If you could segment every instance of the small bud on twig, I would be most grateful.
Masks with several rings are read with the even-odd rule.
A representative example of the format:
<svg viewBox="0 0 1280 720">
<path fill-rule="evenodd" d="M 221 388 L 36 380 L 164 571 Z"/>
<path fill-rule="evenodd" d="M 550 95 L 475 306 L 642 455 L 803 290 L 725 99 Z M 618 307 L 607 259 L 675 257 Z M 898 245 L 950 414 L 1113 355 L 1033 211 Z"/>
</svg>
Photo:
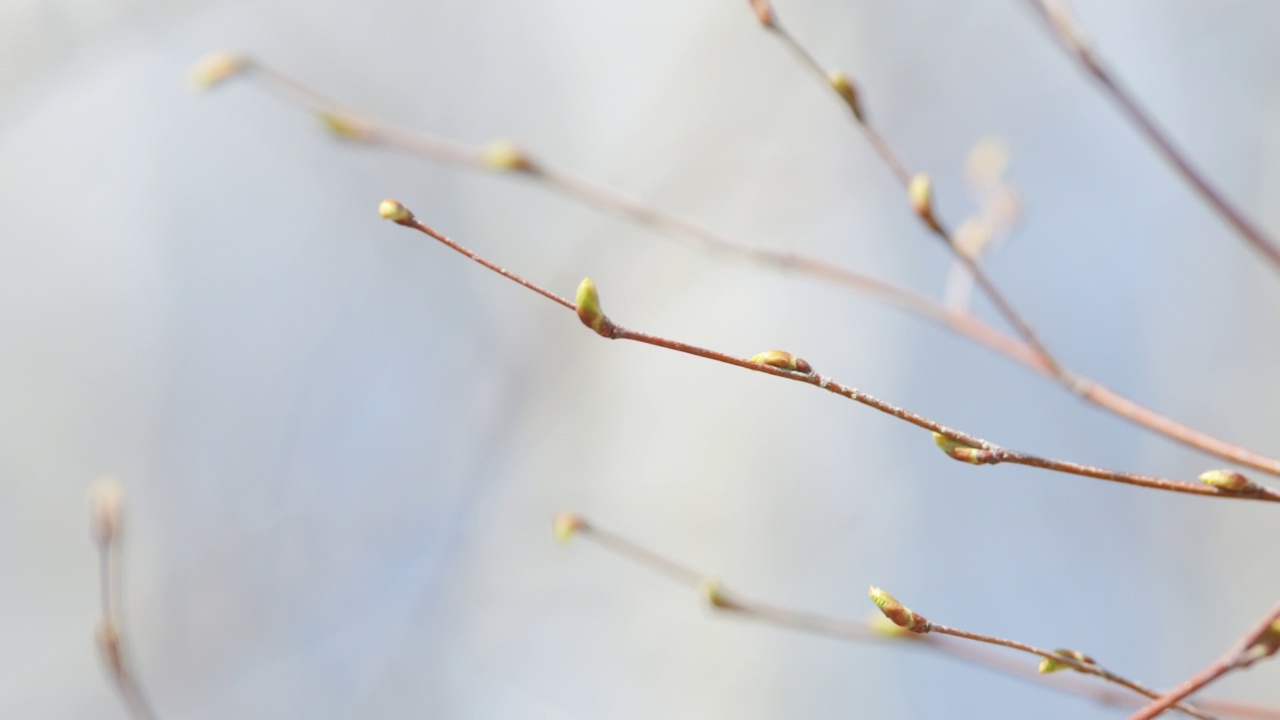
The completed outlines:
<svg viewBox="0 0 1280 720">
<path fill-rule="evenodd" d="M 615 326 L 602 311 L 596 287 L 593 281 L 589 277 L 583 279 L 578 287 L 576 295 L 577 313 L 582 322 L 603 337 L 612 338 Z"/>
<path fill-rule="evenodd" d="M 370 130 L 367 124 L 357 117 L 333 111 L 326 111 L 319 115 L 320 121 L 327 130 L 342 139 L 356 142 L 368 140 L 371 134 Z"/>
<path fill-rule="evenodd" d="M 776 16 L 772 8 L 770 0 L 748 0 L 749 3 L 759 23 L 766 28 L 772 28 L 776 27 Z"/>
<path fill-rule="evenodd" d="M 934 444 L 952 459 L 977 465 L 994 463 L 995 459 L 991 451 L 962 443 L 937 432 L 932 432 Z"/>
<path fill-rule="evenodd" d="M 109 545 L 116 540 L 121 530 L 124 493 L 123 484 L 114 476 L 104 476 L 99 478 L 91 485 L 88 495 L 90 514 L 91 533 L 96 542 L 103 546 Z"/>
<path fill-rule="evenodd" d="M 793 354 L 778 350 L 770 350 L 758 354 L 750 358 L 750 362 L 756 363 L 803 374 L 812 374 L 813 368 L 807 361 Z"/>
<path fill-rule="evenodd" d="M 858 93 L 850 78 L 843 72 L 838 70 L 833 70 L 828 73 L 828 79 L 831 85 L 846 103 L 859 123 L 864 122 L 864 117 Z"/>
<path fill-rule="evenodd" d="M 873 611 L 873 615 L 869 619 L 868 624 L 871 631 L 879 635 L 889 638 L 899 638 L 911 636 L 912 632 L 898 625 L 887 617 L 882 613 Z"/>
<path fill-rule="evenodd" d="M 1227 492 L 1242 494 L 1247 494 L 1259 492 L 1262 488 L 1239 472 L 1224 469 L 1208 471 L 1200 475 L 1198 479 L 1205 484 Z"/>
<path fill-rule="evenodd" d="M 95 638 L 100 651 L 111 671 L 116 677 L 122 677 L 124 672 L 123 653 L 122 655 L 119 631 L 113 619 L 106 618 L 102 620 L 98 626 Z"/>
<path fill-rule="evenodd" d="M 915 213 L 932 229 L 936 231 L 941 230 L 933 211 L 932 183 L 929 174 L 921 172 L 913 177 L 908 186 L 908 193 L 910 204 Z"/>
<path fill-rule="evenodd" d="M 526 152 L 514 141 L 507 139 L 497 139 L 489 142 L 481 150 L 481 156 L 485 166 L 492 170 L 529 172 L 534 168 L 532 161 Z"/>
<path fill-rule="evenodd" d="M 1066 669 L 1075 669 L 1070 665 L 1059 662 L 1049 658 L 1042 658 L 1039 664 L 1038 672 L 1042 674 L 1048 674 L 1060 671 Z M 1072 659 L 1079 663 L 1087 665 L 1096 665 L 1094 660 L 1081 652 L 1068 649 L 1057 649 L 1053 652 L 1060 656 Z"/>
<path fill-rule="evenodd" d="M 932 624 L 922 616 L 916 614 L 903 605 L 892 596 L 878 587 L 872 586 L 869 589 L 869 596 L 885 616 L 899 627 L 915 633 L 928 633 L 932 628 Z"/>
<path fill-rule="evenodd" d="M 573 513 L 563 512 L 556 515 L 553 520 L 553 534 L 555 539 L 562 544 L 567 544 L 576 532 L 584 527 L 585 523 L 579 515 Z"/>
<path fill-rule="evenodd" d="M 382 200 L 379 206 L 379 215 L 384 219 L 403 224 L 413 219 L 413 214 L 404 206 L 398 201 L 390 198 Z"/>
<path fill-rule="evenodd" d="M 726 609 L 731 608 L 732 604 L 725 597 L 720 585 L 719 581 L 713 578 L 704 578 L 699 581 L 698 590 L 705 601 L 713 608 Z"/>
<path fill-rule="evenodd" d="M 204 91 L 244 71 L 251 65 L 251 61 L 246 57 L 238 54 L 225 51 L 216 51 L 201 57 L 190 69 L 187 74 L 187 82 L 195 91 Z"/>
</svg>

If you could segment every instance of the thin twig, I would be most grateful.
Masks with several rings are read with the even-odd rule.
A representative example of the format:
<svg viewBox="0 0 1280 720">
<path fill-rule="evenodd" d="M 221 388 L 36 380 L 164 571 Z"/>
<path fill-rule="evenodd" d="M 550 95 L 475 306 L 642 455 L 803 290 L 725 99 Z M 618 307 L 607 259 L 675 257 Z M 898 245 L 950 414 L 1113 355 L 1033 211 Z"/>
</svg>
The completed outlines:
<svg viewBox="0 0 1280 720">
<path fill-rule="evenodd" d="M 814 386 L 870 407 L 932 432 L 960 446 L 959 452 L 947 451 L 952 457 L 976 464 L 1010 463 L 1031 466 L 1058 472 L 1161 490 L 1205 496 L 1280 502 L 1280 492 L 1254 484 L 1249 492 L 1235 492 L 1199 483 L 1117 471 L 1066 461 L 1051 459 L 1007 449 L 968 433 L 953 429 L 926 417 L 897 406 L 813 371 L 804 372 L 784 369 L 760 362 L 622 327 L 600 315 L 605 325 L 592 327 L 600 334 L 611 339 L 631 340 Z M 426 234 L 444 245 L 567 308 L 575 310 L 584 321 L 583 308 L 479 256 L 472 251 L 417 220 L 409 210 L 395 200 L 385 200 L 382 205 L 383 215 L 399 224 Z"/>
<path fill-rule="evenodd" d="M 1095 406 L 1181 444 L 1235 463 L 1280 477 L 1280 459 L 1266 456 L 1177 422 L 1116 393 L 1104 385 L 1059 364 L 1055 370 L 1034 349 L 1017 338 L 990 325 L 965 309 L 951 307 L 896 285 L 814 257 L 747 246 L 710 231 L 683 218 L 648 205 L 628 195 L 526 154 L 517 174 L 595 210 L 619 216 L 704 251 L 776 269 L 811 276 L 854 291 L 928 320 L 982 345 L 1062 385 Z M 299 81 L 267 65 L 252 60 L 244 65 L 249 77 L 265 81 L 262 87 L 304 110 L 326 119 L 347 140 L 409 153 L 429 160 L 487 171 L 496 169 L 485 162 L 483 148 L 436 135 L 397 128 L 356 114 Z"/>
<path fill-rule="evenodd" d="M 1230 672 L 1247 668 L 1259 660 L 1273 656 L 1280 650 L 1280 602 L 1277 602 L 1254 626 L 1223 655 L 1208 666 L 1132 716 L 1127 720 L 1149 720 L 1159 715 L 1179 701 L 1196 692 Z"/>
<path fill-rule="evenodd" d="M 1076 61 L 1114 103 L 1135 128 L 1173 168 L 1177 174 L 1235 230 L 1245 241 L 1270 262 L 1275 269 L 1280 269 L 1280 245 L 1247 217 L 1198 169 L 1138 101 L 1134 95 L 1099 58 L 1088 44 L 1065 9 L 1048 7 L 1042 0 L 1024 0 L 1028 7 L 1045 22 L 1062 48 Z"/>
<path fill-rule="evenodd" d="M 1133 707 L 1138 704 L 1131 695 L 1112 691 L 1106 687 L 1060 675 L 1048 675 L 1037 673 L 1025 664 L 1000 653 L 989 652 L 965 642 L 953 642 L 945 637 L 912 633 L 874 623 L 856 621 L 786 608 L 758 601 L 730 591 L 711 577 L 578 516 L 566 514 L 559 517 L 572 523 L 572 530 L 608 551 L 648 569 L 654 570 L 686 588 L 702 591 L 709 607 L 715 611 L 781 628 L 854 643 L 894 645 L 925 649 L 1061 692 L 1082 696 L 1107 706 Z M 1227 716 L 1265 720 L 1280 720 L 1280 709 L 1221 700 L 1207 700 L 1198 704 L 1202 710 Z M 1063 660 L 1061 656 L 1053 655 L 1055 661 Z"/>
</svg>

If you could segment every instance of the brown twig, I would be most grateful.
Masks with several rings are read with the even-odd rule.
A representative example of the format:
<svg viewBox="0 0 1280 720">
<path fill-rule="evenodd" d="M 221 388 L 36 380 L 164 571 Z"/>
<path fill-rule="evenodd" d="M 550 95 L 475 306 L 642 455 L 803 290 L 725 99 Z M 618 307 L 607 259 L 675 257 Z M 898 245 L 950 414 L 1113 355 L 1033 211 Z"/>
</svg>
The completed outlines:
<svg viewBox="0 0 1280 720">
<path fill-rule="evenodd" d="M 1259 660 L 1273 656 L 1280 650 L 1280 602 L 1277 602 L 1255 625 L 1222 656 L 1196 674 L 1136 713 L 1130 716 L 1128 720 L 1149 720 L 1159 715 L 1180 701 L 1232 671 L 1248 668 Z"/>
<path fill-rule="evenodd" d="M 582 291 L 591 281 L 585 281 L 575 304 L 479 256 L 472 251 L 417 220 L 409 210 L 396 200 L 384 200 L 379 209 L 383 217 L 423 233 L 455 251 L 565 307 L 576 311 L 581 319 L 602 336 L 612 339 L 631 340 L 814 386 L 870 407 L 932 432 L 953 445 L 942 448 L 954 458 L 975 464 L 1012 463 L 1154 489 L 1205 496 L 1280 502 L 1280 492 L 1252 484 L 1250 492 L 1237 492 L 1200 483 L 1115 471 L 1072 462 L 1046 458 L 1001 447 L 976 436 L 953 429 L 916 413 L 899 407 L 811 370 L 807 372 L 787 369 L 646 333 L 628 329 L 609 320 L 599 309 L 592 284 L 590 291 L 590 306 L 583 303 Z"/>
<path fill-rule="evenodd" d="M 1136 129 L 1192 188 L 1250 245 L 1276 268 L 1280 270 L 1280 245 L 1264 231 L 1256 225 L 1198 170 L 1133 95 L 1103 63 L 1088 44 L 1065 9 L 1055 9 L 1045 5 L 1044 0 L 1025 0 L 1028 7 L 1046 23 L 1059 43 L 1098 85 Z"/>
<path fill-rule="evenodd" d="M 91 529 L 99 554 L 101 620 L 97 629 L 96 640 L 109 674 L 120 695 L 125 709 L 133 720 L 154 720 L 155 715 L 140 685 L 125 648 L 125 641 L 121 616 L 120 545 L 122 518 L 123 491 L 118 479 L 104 477 L 95 482 L 90 492 L 90 509 Z"/>
<path fill-rule="evenodd" d="M 978 343 L 1061 384 L 1095 406 L 1174 441 L 1228 461 L 1280 476 L 1280 459 L 1269 457 L 1174 421 L 1119 394 L 1099 383 L 1059 364 L 1055 370 L 1034 349 L 1017 338 L 990 325 L 966 310 L 951 307 L 893 284 L 817 258 L 791 253 L 749 247 L 674 215 L 647 205 L 631 196 L 525 154 L 517 167 L 496 167 L 486 162 L 484 149 L 440 136 L 397 128 L 358 115 L 288 75 L 259 62 L 243 59 L 243 72 L 262 80 L 267 91 L 279 91 L 285 100 L 325 119 L 331 130 L 350 141 L 406 152 L 433 161 L 490 171 L 517 170 L 517 174 L 596 210 L 619 216 L 702 250 L 784 271 L 796 272 L 847 288 L 930 321 Z"/>
<path fill-rule="evenodd" d="M 894 645 L 925 649 L 1061 692 L 1082 696 L 1107 706 L 1133 707 L 1138 704 L 1131 695 L 1112 691 L 1106 687 L 1061 676 L 1038 673 L 1026 665 L 1003 654 L 989 652 L 965 642 L 954 642 L 944 637 L 911 633 L 892 626 L 856 621 L 786 608 L 758 601 L 728 590 L 711 577 L 573 514 L 564 513 L 556 517 L 557 535 L 563 541 L 576 533 L 614 554 L 659 573 L 687 588 L 701 591 L 709 607 L 715 611 L 781 628 L 854 643 Z M 1232 717 L 1280 720 L 1280 709 L 1221 700 L 1207 700 L 1198 704 L 1202 710 Z M 1053 660 L 1062 660 L 1061 656 L 1054 654 Z"/>
</svg>

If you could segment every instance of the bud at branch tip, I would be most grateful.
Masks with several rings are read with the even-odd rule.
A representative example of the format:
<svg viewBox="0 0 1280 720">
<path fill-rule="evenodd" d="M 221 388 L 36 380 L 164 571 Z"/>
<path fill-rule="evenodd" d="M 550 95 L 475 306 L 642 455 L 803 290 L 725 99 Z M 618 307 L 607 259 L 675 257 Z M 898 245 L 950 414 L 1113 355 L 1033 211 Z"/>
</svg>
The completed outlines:
<svg viewBox="0 0 1280 720">
<path fill-rule="evenodd" d="M 562 544 L 567 544 L 572 538 L 574 534 L 585 526 L 585 522 L 576 514 L 567 512 L 563 512 L 556 515 L 553 520 L 553 535 L 556 540 Z"/>
<path fill-rule="evenodd" d="M 413 219 L 413 214 L 397 200 L 388 198 L 383 200 L 379 205 L 379 215 L 384 219 L 399 223 L 403 223 Z"/>
<path fill-rule="evenodd" d="M 869 589 L 869 596 L 884 615 L 896 625 L 906 630 L 917 633 L 929 633 L 932 629 L 932 623 L 923 617 L 914 613 L 881 588 L 872 585 Z"/>
<path fill-rule="evenodd" d="M 113 476 L 103 476 L 94 481 L 88 492 L 91 531 L 95 541 L 104 546 L 110 544 L 118 537 L 122 524 L 122 514 L 124 495 L 124 490 L 122 482 Z"/>
<path fill-rule="evenodd" d="M 245 56 L 225 51 L 216 51 L 207 54 L 199 59 L 189 70 L 187 74 L 187 82 L 195 91 L 204 91 L 242 72 L 251 66 L 250 60 Z"/>
</svg>

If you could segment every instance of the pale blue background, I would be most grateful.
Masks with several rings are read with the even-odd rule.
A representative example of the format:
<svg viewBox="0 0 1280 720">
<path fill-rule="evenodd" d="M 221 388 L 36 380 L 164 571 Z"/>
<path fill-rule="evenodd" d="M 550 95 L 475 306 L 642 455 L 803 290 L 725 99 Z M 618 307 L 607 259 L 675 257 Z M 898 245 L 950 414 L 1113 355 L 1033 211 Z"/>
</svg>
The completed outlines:
<svg viewBox="0 0 1280 720">
<path fill-rule="evenodd" d="M 567 313 L 376 217 L 377 200 L 394 194 L 442 230 L 564 294 L 590 273 L 612 315 L 626 324 L 745 355 L 775 346 L 800 352 L 822 372 L 1008 446 L 1107 466 L 1189 478 L 1218 464 L 1090 409 L 1031 373 L 929 325 L 831 287 L 701 255 L 522 183 L 337 144 L 306 117 L 245 84 L 194 97 L 181 83 L 187 65 L 209 49 L 244 49 L 375 116 L 476 143 L 499 135 L 754 245 L 818 254 L 938 296 L 950 264 L 839 107 L 754 23 L 742 0 L 471 2 L 2 1 L 0 20 L 0 717 L 121 718 L 92 647 L 97 582 L 83 496 L 92 478 L 111 471 L 128 483 L 127 611 L 138 668 L 163 718 L 1115 718 L 1118 713 L 929 655 L 847 645 L 707 616 L 690 593 L 582 543 L 561 550 L 549 540 L 549 516 L 569 507 L 767 601 L 858 618 L 870 609 L 865 586 L 879 583 L 937 620 L 1054 647 L 1073 646 L 1157 686 L 1173 684 L 1218 654 L 1280 593 L 1280 534 L 1274 507 L 1169 496 L 1013 467 L 969 468 L 947 461 L 920 431 L 822 393 L 667 353 L 593 338 Z M 824 61 L 856 75 L 876 121 L 911 166 L 933 172 L 942 211 L 956 222 L 970 211 L 960 172 L 968 148 L 989 133 L 1006 138 L 1029 219 L 989 264 L 992 274 L 1068 363 L 1173 416 L 1274 455 L 1280 452 L 1280 281 L 1168 171 L 1014 0 L 778 0 L 783 19 Z M 1280 234 L 1280 6 L 1271 2 L 1079 0 L 1080 18 L 1106 56 L 1203 168 L 1262 225 Z M 1280 664 L 1220 683 L 1217 693 L 1280 705 Z"/>
</svg>

